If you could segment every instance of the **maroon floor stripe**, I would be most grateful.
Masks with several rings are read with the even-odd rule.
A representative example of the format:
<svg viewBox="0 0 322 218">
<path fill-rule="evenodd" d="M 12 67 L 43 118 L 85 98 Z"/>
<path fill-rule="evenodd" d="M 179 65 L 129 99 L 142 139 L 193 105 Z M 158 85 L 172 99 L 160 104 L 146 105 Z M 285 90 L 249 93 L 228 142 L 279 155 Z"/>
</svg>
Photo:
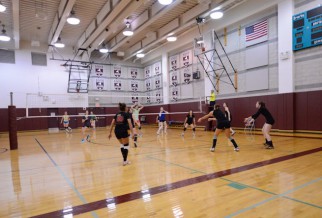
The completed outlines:
<svg viewBox="0 0 322 218">
<path fill-rule="evenodd" d="M 148 189 L 150 196 L 165 192 L 180 188 L 199 183 L 222 177 L 241 172 L 277 163 L 295 158 L 322 151 L 322 147 L 318 148 L 301 152 L 267 160 L 238 167 L 217 172 L 200 176 L 179 181 L 169 184 L 159 186 Z M 34 218 L 46 218 L 63 217 L 69 214 L 77 215 L 101 209 L 107 207 L 107 204 L 112 200 L 115 205 L 125 203 L 130 201 L 139 199 L 143 197 L 143 193 L 140 191 L 130 193 L 114 197 L 113 199 L 106 199 L 93 202 L 73 207 L 72 211 L 66 212 L 63 210 L 54 211 L 49 213 L 34 216 Z"/>
</svg>

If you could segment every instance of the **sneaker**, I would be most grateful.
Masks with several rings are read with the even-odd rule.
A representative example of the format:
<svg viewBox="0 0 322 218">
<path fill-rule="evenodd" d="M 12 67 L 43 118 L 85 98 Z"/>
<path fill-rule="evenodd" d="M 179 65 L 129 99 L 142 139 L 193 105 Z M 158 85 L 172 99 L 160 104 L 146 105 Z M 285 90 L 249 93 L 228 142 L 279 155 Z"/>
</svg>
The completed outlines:
<svg viewBox="0 0 322 218">
<path fill-rule="evenodd" d="M 86 139 L 89 143 L 90 141 L 90 135 L 87 135 Z"/>
<path fill-rule="evenodd" d="M 128 165 L 132 162 L 128 161 L 124 161 L 123 163 L 123 167 L 124 166 Z"/>
<path fill-rule="evenodd" d="M 184 135 L 184 133 L 181 133 L 182 138 Z"/>
<path fill-rule="evenodd" d="M 213 152 L 215 151 L 215 148 L 213 147 L 211 147 L 210 151 Z"/>
<path fill-rule="evenodd" d="M 274 149 L 274 146 L 269 145 L 264 148 L 268 149 Z"/>
<path fill-rule="evenodd" d="M 86 141 L 83 139 L 82 138 L 81 143 L 84 143 Z"/>
<path fill-rule="evenodd" d="M 239 151 L 239 147 L 237 147 L 233 149 L 235 150 L 233 151 L 237 151 L 238 152 Z"/>
</svg>

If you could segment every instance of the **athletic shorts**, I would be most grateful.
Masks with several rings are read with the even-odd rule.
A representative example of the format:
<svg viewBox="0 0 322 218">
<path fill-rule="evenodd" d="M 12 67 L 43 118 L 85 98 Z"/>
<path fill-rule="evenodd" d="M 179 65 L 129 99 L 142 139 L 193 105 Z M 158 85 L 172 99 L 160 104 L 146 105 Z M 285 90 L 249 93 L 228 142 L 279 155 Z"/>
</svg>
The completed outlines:
<svg viewBox="0 0 322 218">
<path fill-rule="evenodd" d="M 228 121 L 224 121 L 218 122 L 216 128 L 219 129 L 224 129 L 232 127 L 231 126 L 229 121 L 227 120 Z"/>
<path fill-rule="evenodd" d="M 92 128 L 91 123 L 85 123 L 84 122 L 83 127 L 91 128 L 91 126 Z"/>
<path fill-rule="evenodd" d="M 159 120 L 159 122 L 167 122 L 164 120 Z"/>
<path fill-rule="evenodd" d="M 186 123 L 189 125 L 194 124 L 191 122 L 192 123 L 189 122 Z"/>
<path fill-rule="evenodd" d="M 117 139 L 125 138 L 129 137 L 129 135 L 127 129 L 115 129 L 114 132 Z"/>
<path fill-rule="evenodd" d="M 275 121 L 272 121 L 268 122 L 265 123 L 272 125 L 276 122 Z"/>
<path fill-rule="evenodd" d="M 64 124 L 68 124 L 70 122 L 68 121 L 63 121 Z"/>
</svg>

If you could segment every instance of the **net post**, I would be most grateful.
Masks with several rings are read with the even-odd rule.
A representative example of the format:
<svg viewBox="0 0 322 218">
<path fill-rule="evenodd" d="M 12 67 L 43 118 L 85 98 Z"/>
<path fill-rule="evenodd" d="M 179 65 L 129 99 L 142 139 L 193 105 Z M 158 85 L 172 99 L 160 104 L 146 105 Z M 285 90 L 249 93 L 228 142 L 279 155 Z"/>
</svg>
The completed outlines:
<svg viewBox="0 0 322 218">
<path fill-rule="evenodd" d="M 8 124 L 9 134 L 10 150 L 14 150 L 18 149 L 17 131 L 17 119 L 16 110 L 16 106 L 13 105 L 13 94 L 14 93 L 10 92 L 10 104 L 8 107 L 8 114 L 9 120 Z"/>
</svg>

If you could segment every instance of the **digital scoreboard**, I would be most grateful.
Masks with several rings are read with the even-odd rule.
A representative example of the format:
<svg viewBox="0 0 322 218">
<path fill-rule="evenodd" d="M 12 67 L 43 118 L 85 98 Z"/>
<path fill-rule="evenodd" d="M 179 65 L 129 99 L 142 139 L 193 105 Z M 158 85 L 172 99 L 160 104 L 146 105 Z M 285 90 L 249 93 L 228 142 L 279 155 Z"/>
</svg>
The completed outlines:
<svg viewBox="0 0 322 218">
<path fill-rule="evenodd" d="M 322 44 L 322 6 L 315 8 L 308 11 L 297 14 L 293 16 L 293 49 L 294 51 L 299 50 L 310 47 L 320 45 Z"/>
</svg>

